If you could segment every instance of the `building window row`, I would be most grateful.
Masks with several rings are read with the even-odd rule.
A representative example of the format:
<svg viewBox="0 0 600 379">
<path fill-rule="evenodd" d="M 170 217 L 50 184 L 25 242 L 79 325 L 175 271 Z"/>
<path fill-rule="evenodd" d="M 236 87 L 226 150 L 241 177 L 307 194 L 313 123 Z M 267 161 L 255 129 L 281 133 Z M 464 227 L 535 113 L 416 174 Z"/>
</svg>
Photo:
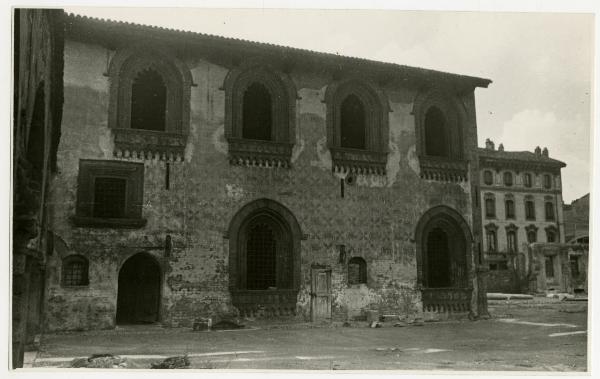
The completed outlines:
<svg viewBox="0 0 600 379">
<path fill-rule="evenodd" d="M 486 218 L 496 218 L 496 200 L 494 194 L 484 194 L 484 209 Z M 532 197 L 526 197 L 524 202 L 525 218 L 527 220 L 536 220 L 535 203 Z M 513 197 L 509 195 L 506 195 L 505 202 L 505 219 L 516 219 L 515 210 L 515 202 Z M 544 202 L 545 220 L 548 221 L 552 221 L 556 220 L 554 201 L 546 199 Z"/>
<path fill-rule="evenodd" d="M 514 177 L 513 173 L 509 171 L 505 171 L 502 176 L 502 185 L 508 187 L 512 187 L 514 184 Z M 494 174 L 492 170 L 483 170 L 483 180 L 484 184 L 489 186 L 494 185 Z M 531 173 L 522 173 L 522 183 L 525 188 L 533 188 L 533 177 Z M 544 174 L 542 177 L 542 187 L 545 189 L 552 189 L 553 187 L 552 183 L 553 179 L 551 174 Z"/>
<path fill-rule="evenodd" d="M 497 252 L 501 249 L 498 248 L 498 228 L 494 223 L 485 225 L 485 241 L 486 251 L 491 252 Z M 513 224 L 506 226 L 506 252 L 516 252 L 519 250 L 518 243 L 518 227 Z M 528 244 L 538 242 L 538 236 L 537 238 L 538 228 L 534 225 L 528 225 L 525 229 Z M 546 242 L 556 242 L 557 236 L 557 229 L 553 226 L 545 228 L 546 236 Z"/>
</svg>

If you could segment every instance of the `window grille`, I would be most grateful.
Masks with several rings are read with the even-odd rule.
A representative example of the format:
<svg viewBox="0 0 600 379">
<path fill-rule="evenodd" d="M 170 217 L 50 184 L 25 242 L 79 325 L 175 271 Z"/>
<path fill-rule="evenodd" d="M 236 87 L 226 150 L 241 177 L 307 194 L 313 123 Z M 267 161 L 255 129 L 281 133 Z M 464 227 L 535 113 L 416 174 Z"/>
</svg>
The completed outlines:
<svg viewBox="0 0 600 379">
<path fill-rule="evenodd" d="M 94 183 L 94 197 L 93 216 L 101 218 L 120 218 L 124 217 L 125 209 L 126 185 L 126 179 L 105 177 L 96 177 Z"/>
<path fill-rule="evenodd" d="M 254 226 L 250 229 L 247 244 L 247 289 L 254 290 L 263 290 L 276 287 L 276 241 L 273 231 L 270 226 L 265 223 L 261 223 Z"/>
<path fill-rule="evenodd" d="M 82 257 L 68 257 L 63 260 L 62 271 L 63 269 L 63 286 L 81 286 L 88 285 L 88 264 L 86 259 Z"/>
</svg>

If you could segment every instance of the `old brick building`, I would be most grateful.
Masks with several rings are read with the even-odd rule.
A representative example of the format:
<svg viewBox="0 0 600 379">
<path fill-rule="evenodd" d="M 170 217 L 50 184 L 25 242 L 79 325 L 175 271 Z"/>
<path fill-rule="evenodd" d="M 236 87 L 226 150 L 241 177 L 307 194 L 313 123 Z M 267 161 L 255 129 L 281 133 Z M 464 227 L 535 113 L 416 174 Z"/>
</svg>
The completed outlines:
<svg viewBox="0 0 600 379">
<path fill-rule="evenodd" d="M 197 317 L 280 316 L 304 320 L 342 320 L 359 316 L 369 309 L 405 314 L 421 312 L 478 314 L 485 305 L 478 288 L 480 213 L 476 191 L 478 171 L 474 89 L 488 86 L 490 80 L 253 42 L 69 15 L 66 19 L 63 132 L 58 154 L 59 175 L 52 184 L 52 220 L 56 237 L 48 271 L 46 321 L 49 330 L 112 328 L 118 323 L 159 322 L 171 326 L 189 326 Z"/>
<path fill-rule="evenodd" d="M 62 10 L 15 9 L 13 21 L 13 154 L 12 275 L 12 367 L 22 367 L 24 350 L 34 342 L 34 336 L 41 332 L 41 319 L 47 255 L 52 249 L 52 237 L 47 206 L 49 185 L 56 173 L 56 154 L 60 133 L 63 93 L 62 79 L 63 61 L 63 14 Z"/>
<path fill-rule="evenodd" d="M 528 276 L 531 272 L 530 259 L 527 246 L 532 243 L 541 242 L 557 243 L 564 242 L 564 231 L 562 207 L 562 186 L 560 170 L 567 165 L 562 162 L 549 157 L 548 149 L 536 147 L 534 152 L 520 151 L 505 151 L 501 143 L 496 150 L 493 142 L 488 139 L 485 148 L 479 148 L 480 192 L 483 245 L 484 257 L 489 269 L 487 277 L 487 291 L 516 292 L 527 291 L 529 284 Z"/>
<path fill-rule="evenodd" d="M 589 219 L 590 199 L 590 195 L 589 193 L 581 197 L 572 201 L 571 204 L 563 204 L 563 208 L 565 233 L 565 242 L 570 243 L 589 244 Z"/>
</svg>

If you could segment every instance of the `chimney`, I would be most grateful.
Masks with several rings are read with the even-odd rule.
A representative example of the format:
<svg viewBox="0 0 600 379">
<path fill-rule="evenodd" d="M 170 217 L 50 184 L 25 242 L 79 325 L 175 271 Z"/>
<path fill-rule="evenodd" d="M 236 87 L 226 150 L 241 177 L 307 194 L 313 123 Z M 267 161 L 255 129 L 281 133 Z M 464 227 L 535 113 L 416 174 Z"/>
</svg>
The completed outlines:
<svg viewBox="0 0 600 379">
<path fill-rule="evenodd" d="M 488 138 L 485 142 L 485 148 L 489 150 L 493 150 L 495 149 L 494 142 Z"/>
<path fill-rule="evenodd" d="M 549 152 L 547 148 L 548 147 L 544 147 L 542 151 L 542 155 L 546 157 L 549 157 Z"/>
<path fill-rule="evenodd" d="M 536 155 L 541 155 L 541 150 L 539 146 L 536 146 L 536 147 L 534 151 Z"/>
<path fill-rule="evenodd" d="M 502 143 L 500 143 L 498 147 L 498 151 L 504 151 L 504 147 Z"/>
</svg>

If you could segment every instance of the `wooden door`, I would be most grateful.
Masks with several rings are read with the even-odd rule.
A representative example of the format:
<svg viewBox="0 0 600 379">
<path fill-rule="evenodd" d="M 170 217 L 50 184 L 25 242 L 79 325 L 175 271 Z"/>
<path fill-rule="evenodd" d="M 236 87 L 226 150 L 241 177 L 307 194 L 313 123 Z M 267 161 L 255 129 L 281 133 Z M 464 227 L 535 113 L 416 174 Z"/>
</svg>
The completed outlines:
<svg viewBox="0 0 600 379">
<path fill-rule="evenodd" d="M 312 321 L 326 321 L 331 320 L 331 269 L 313 268 L 311 272 L 312 283 L 311 294 L 311 317 Z"/>
</svg>

